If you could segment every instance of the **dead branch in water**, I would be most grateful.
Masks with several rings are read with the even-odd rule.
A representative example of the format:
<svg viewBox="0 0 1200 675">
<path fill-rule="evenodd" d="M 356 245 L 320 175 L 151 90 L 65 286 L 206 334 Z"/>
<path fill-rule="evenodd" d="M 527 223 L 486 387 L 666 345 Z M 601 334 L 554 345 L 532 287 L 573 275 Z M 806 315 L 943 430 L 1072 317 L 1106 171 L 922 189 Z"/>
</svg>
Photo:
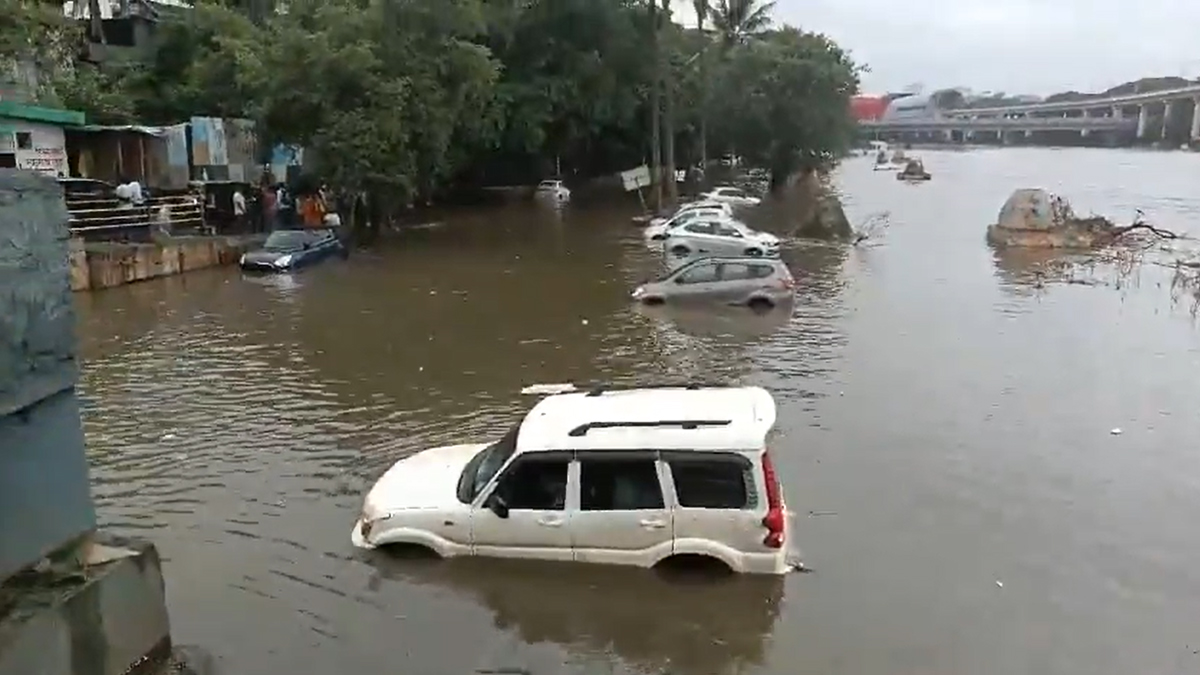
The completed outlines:
<svg viewBox="0 0 1200 675">
<path fill-rule="evenodd" d="M 1145 221 L 1143 212 L 1138 209 L 1134 220 L 1130 225 L 1126 226 L 1112 228 L 1111 237 L 1115 239 L 1134 231 L 1145 231 L 1164 239 L 1179 239 L 1180 235 L 1174 232 L 1156 227 Z"/>
</svg>

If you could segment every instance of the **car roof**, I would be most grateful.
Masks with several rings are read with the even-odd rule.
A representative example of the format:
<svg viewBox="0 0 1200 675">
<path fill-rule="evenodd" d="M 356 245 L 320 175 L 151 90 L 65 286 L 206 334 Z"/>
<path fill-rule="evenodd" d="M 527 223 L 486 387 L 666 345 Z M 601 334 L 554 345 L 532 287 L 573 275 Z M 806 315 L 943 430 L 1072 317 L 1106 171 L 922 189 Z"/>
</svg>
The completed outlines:
<svg viewBox="0 0 1200 675">
<path fill-rule="evenodd" d="M 552 395 L 541 400 L 524 418 L 518 434 L 517 452 L 563 450 L 761 450 L 776 420 L 776 404 L 769 392 L 759 387 L 669 387 L 599 390 Z"/>
</svg>

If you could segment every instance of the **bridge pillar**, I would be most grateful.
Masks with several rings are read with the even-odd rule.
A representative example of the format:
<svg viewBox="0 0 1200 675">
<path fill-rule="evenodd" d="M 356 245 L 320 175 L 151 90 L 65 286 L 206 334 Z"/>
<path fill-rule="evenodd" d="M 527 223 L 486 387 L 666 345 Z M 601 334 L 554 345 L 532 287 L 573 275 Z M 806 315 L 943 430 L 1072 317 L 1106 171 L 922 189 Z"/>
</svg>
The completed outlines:
<svg viewBox="0 0 1200 675">
<path fill-rule="evenodd" d="M 1193 101 L 1193 113 L 1190 134 L 1190 140 L 1194 142 L 1200 139 L 1200 98 L 1195 98 Z"/>
<path fill-rule="evenodd" d="M 1144 105 L 1138 105 L 1138 115 L 1136 137 L 1140 139 L 1144 138 L 1146 134 L 1148 122 L 1148 116 L 1147 107 Z"/>
</svg>

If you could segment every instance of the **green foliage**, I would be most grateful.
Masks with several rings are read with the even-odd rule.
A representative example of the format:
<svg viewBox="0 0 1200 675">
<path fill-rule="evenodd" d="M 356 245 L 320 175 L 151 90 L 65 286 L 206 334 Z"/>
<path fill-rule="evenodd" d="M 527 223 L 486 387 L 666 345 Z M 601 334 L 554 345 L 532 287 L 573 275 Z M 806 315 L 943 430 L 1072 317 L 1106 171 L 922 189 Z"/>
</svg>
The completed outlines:
<svg viewBox="0 0 1200 675">
<path fill-rule="evenodd" d="M 761 35 L 770 29 L 772 23 L 771 14 L 775 3 L 759 0 L 718 0 L 717 4 L 711 7 L 712 21 L 727 46 L 744 43 L 750 39 Z"/>
<path fill-rule="evenodd" d="M 282 141 L 310 148 L 323 178 L 335 186 L 373 194 L 391 207 L 422 199 L 460 181 L 524 182 L 539 179 L 559 164 L 568 176 L 610 173 L 642 163 L 650 153 L 650 93 L 655 75 L 647 0 L 290 0 L 199 0 L 194 8 L 158 25 L 150 57 L 141 62 L 106 62 L 101 69 L 83 65 L 55 76 L 52 86 L 59 100 L 101 122 L 174 123 L 197 115 L 256 119 L 266 147 Z M 852 135 L 847 99 L 857 88 L 857 69 L 844 52 L 825 37 L 789 29 L 770 31 L 772 3 L 757 0 L 693 0 L 700 16 L 715 28 L 710 34 L 661 21 L 664 79 L 674 96 L 675 113 L 669 122 L 680 156 L 696 161 L 703 120 L 708 119 L 710 145 L 722 152 L 734 152 L 786 172 L 836 154 Z M 38 43 L 18 35 L 47 33 L 36 17 L 22 20 L 23 32 L 0 29 L 0 45 Z M 33 0 L 0 0 L 0 8 L 34 8 Z"/>
<path fill-rule="evenodd" d="M 785 28 L 733 48 L 714 77 L 714 140 L 717 147 L 738 152 L 752 162 L 769 168 L 775 181 L 784 179 L 797 169 L 823 166 L 847 149 L 855 136 L 855 123 L 848 114 L 850 97 L 857 93 L 859 70 L 844 51 L 824 35 Z"/>
</svg>

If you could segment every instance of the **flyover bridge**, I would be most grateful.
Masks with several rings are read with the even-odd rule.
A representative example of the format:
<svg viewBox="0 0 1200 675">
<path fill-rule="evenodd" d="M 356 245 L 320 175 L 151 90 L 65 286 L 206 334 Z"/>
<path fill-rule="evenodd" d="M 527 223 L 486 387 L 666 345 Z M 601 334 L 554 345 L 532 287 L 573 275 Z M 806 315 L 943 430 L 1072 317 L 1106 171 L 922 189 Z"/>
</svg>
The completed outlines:
<svg viewBox="0 0 1200 675">
<path fill-rule="evenodd" d="M 1132 132 L 1139 140 L 1147 135 L 1151 108 L 1161 109 L 1164 131 L 1174 115 L 1186 112 L 1186 106 L 1191 108 L 1190 141 L 1200 141 L 1200 84 L 1184 87 L 1106 97 L 1097 97 L 1081 100 L 1023 104 L 982 108 L 965 108 L 946 110 L 924 118 L 895 117 L 859 123 L 863 129 L 877 132 L 960 133 L 968 135 L 976 131 L 1004 133 L 1010 131 L 1028 133 L 1039 131 L 1078 131 L 1084 136 L 1093 131 Z"/>
</svg>

